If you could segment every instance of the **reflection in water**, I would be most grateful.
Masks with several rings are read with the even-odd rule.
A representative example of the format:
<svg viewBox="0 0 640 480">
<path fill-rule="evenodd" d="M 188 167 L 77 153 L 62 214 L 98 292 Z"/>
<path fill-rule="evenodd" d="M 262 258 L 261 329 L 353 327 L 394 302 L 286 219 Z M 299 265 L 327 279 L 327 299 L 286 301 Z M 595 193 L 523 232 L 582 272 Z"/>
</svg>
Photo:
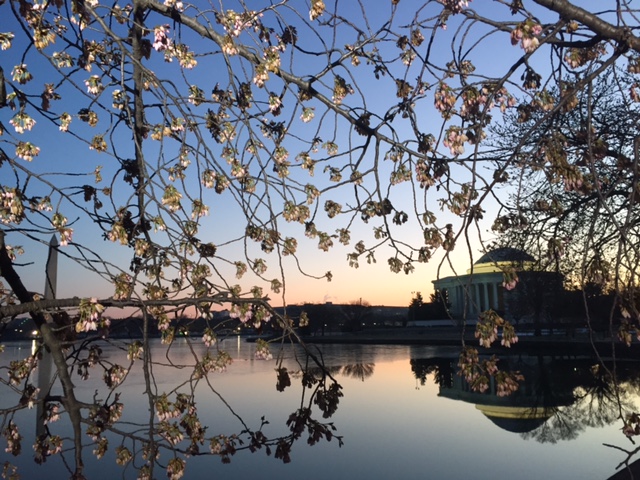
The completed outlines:
<svg viewBox="0 0 640 480">
<path fill-rule="evenodd" d="M 634 410 L 633 398 L 640 393 L 640 365 L 636 362 L 617 363 L 609 362 L 599 363 L 590 357 L 572 358 L 521 355 L 501 358 L 501 369 L 520 372 L 525 377 L 516 393 L 508 396 L 499 396 L 492 378 L 488 390 L 484 392 L 473 391 L 462 377 L 456 374 L 458 360 L 450 357 L 412 358 L 410 362 L 412 371 L 421 384 L 425 385 L 428 376 L 432 375 L 439 388 L 439 396 L 474 404 L 484 416 L 501 429 L 519 434 L 524 439 L 533 439 L 542 443 L 555 443 L 561 440 L 572 440 L 588 428 L 609 425 Z"/>
<path fill-rule="evenodd" d="M 359 364 L 352 364 L 343 366 L 341 372 L 343 375 L 354 378 L 359 379 L 363 381 L 373 375 L 375 367 L 375 363 L 361 363 Z"/>
<path fill-rule="evenodd" d="M 602 446 L 626 442 L 619 420 L 633 405 L 640 381 L 637 362 L 599 363 L 587 357 L 573 358 L 533 355 L 501 357 L 500 369 L 521 371 L 525 379 L 519 390 L 510 397 L 499 397 L 493 384 L 486 393 L 472 392 L 457 373 L 457 355 L 460 349 L 422 346 L 325 345 L 311 349 L 320 362 L 310 361 L 299 345 L 286 345 L 273 361 L 255 361 L 255 345 L 231 339 L 225 340 L 222 345 L 234 359 L 227 372 L 209 374 L 210 389 L 201 384 L 195 392 L 203 399 L 197 411 L 200 420 L 210 426 L 205 435 L 229 435 L 245 429 L 245 444 L 228 445 L 227 456 L 235 449 L 256 449 L 263 435 L 279 440 L 257 450 L 264 454 L 235 456 L 229 465 L 206 456 L 207 444 L 200 446 L 200 454 L 189 456 L 186 479 L 221 477 L 227 480 L 244 480 L 258 474 L 266 478 L 306 478 L 310 480 L 353 478 L 415 478 L 418 471 L 431 478 L 468 479 L 468 465 L 473 464 L 475 480 L 490 480 L 509 477 L 495 474 L 495 452 L 504 453 L 500 463 L 505 472 L 518 471 L 519 480 L 590 478 L 605 480 L 626 457 L 626 453 Z M 22 425 L 24 459 L 18 458 L 22 478 L 42 478 L 45 470 L 50 478 L 66 478 L 60 456 L 68 460 L 73 452 L 72 431 L 60 421 L 46 427 L 59 432 L 66 438 L 62 455 L 49 457 L 46 466 L 34 465 L 32 449 L 35 431 L 35 411 L 25 409 L 12 418 Z M 143 371 L 134 364 L 125 387 L 117 388 L 124 405 L 123 422 L 115 424 L 118 428 L 144 424 L 148 411 Z M 170 353 L 171 364 L 167 364 L 164 349 L 153 350 L 154 376 L 159 391 L 174 391 L 180 384 L 183 374 L 177 375 L 175 365 L 188 365 L 193 355 L 187 342 L 176 342 Z M 123 470 L 116 463 L 116 436 L 110 436 L 114 441 L 101 461 L 86 462 L 87 478 L 137 478 L 131 467 Z M 89 398 L 103 381 L 98 374 L 81 383 L 83 397 Z M 102 358 L 111 362 L 123 362 L 127 353 L 115 348 L 104 349 Z M 19 359 L 30 352 L 8 348 L 4 354 Z M 244 419 L 240 427 L 235 416 L 225 414 L 227 406 Z M 164 448 L 159 461 L 167 463 L 171 454 Z M 95 445 L 85 447 L 89 461 Z M 291 463 L 272 461 L 275 454 Z M 0 405 L 12 397 L 0 394 Z M 264 453 L 268 446 L 271 450 L 271 460 Z M 415 382 L 425 387 L 414 390 Z M 8 445 L 0 438 L 2 450 Z M 174 403 L 174 394 L 166 398 Z M 567 459 L 578 458 L 573 465 Z M 605 426 L 597 430 L 587 428 Z"/>
</svg>

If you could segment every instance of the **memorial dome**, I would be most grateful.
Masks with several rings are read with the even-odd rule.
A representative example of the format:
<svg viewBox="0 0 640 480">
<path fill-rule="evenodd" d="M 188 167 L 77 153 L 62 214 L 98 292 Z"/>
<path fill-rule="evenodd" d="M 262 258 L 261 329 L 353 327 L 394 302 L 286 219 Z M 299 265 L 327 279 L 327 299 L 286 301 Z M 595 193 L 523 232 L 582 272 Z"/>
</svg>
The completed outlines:
<svg viewBox="0 0 640 480">
<path fill-rule="evenodd" d="M 512 262 L 532 262 L 536 260 L 533 257 L 524 251 L 516 248 L 508 247 L 502 247 L 490 251 L 486 253 L 478 260 L 473 265 L 479 265 L 489 263 Z"/>
</svg>

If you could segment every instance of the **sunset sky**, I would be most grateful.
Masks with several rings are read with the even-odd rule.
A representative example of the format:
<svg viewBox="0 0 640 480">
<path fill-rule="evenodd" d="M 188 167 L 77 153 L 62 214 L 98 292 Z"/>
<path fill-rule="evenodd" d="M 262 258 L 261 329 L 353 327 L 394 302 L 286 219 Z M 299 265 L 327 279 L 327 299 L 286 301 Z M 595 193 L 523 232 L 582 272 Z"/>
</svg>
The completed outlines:
<svg viewBox="0 0 640 480">
<path fill-rule="evenodd" d="M 441 265 L 442 251 L 427 264 L 416 264 L 416 271 L 410 275 L 390 273 L 387 259 L 395 254 L 389 246 L 383 245 L 376 252 L 377 263 L 369 265 L 363 257 L 357 269 L 348 267 L 347 257 L 356 242 L 363 240 L 367 246 L 375 244 L 370 230 L 381 222 L 374 218 L 368 225 L 357 219 L 350 225 L 352 244 L 347 248 L 334 240 L 335 245 L 328 253 L 317 249 L 317 241 L 304 238 L 304 226 L 280 222 L 281 234 L 297 237 L 299 265 L 290 257 L 283 257 L 281 267 L 274 254 L 264 254 L 255 242 L 243 242 L 247 219 L 231 197 L 204 191 L 203 197 L 211 206 L 210 215 L 201 219 L 197 236 L 204 242 L 211 242 L 218 247 L 215 264 L 217 281 L 221 285 L 238 283 L 249 289 L 256 280 L 248 275 L 241 280 L 235 280 L 235 259 L 264 257 L 269 267 L 267 279 L 286 274 L 284 296 L 265 290 L 275 305 L 314 302 L 346 303 L 360 299 L 374 305 L 408 306 L 414 292 L 421 292 L 426 299 L 432 291 L 432 280 L 458 272 L 465 273 L 471 262 L 483 254 L 478 233 L 486 243 L 494 239 L 490 229 L 497 207 L 488 200 L 484 205 L 486 214 L 477 231 L 469 231 L 470 246 L 461 237 L 449 260 Z M 121 157 L 133 156 L 130 130 L 116 130 L 107 120 L 93 128 L 74 119 L 74 134 L 60 134 L 55 123 L 38 117 L 35 130 L 20 135 L 12 134 L 20 140 L 33 142 L 42 148 L 41 154 L 28 166 L 46 174 L 59 171 L 74 172 L 85 175 L 85 179 L 52 176 L 57 185 L 80 185 L 84 182 L 99 188 L 105 188 L 121 166 L 109 153 L 97 153 L 81 140 L 97 134 L 113 135 Z M 113 294 L 113 284 L 91 271 L 92 262 L 106 261 L 105 270 L 111 274 L 128 271 L 132 250 L 104 239 L 104 232 L 71 210 L 67 215 L 74 232 L 73 243 L 88 247 L 81 255 L 73 244 L 63 248 L 59 261 L 58 297 L 108 297 Z M 47 254 L 45 244 L 52 234 L 23 236 L 7 228 L 7 244 L 24 246 L 27 253 L 18 259 L 16 265 L 29 289 L 41 293 L 44 285 L 43 272 Z M 508 33 L 503 32 L 484 41 L 482 52 L 469 52 L 478 68 L 499 69 L 509 65 L 523 52 L 510 44 Z M 371 111 L 383 112 L 398 102 L 395 93 L 382 89 L 370 72 L 355 80 Z M 414 205 L 410 184 L 395 186 L 388 196 L 396 208 L 419 215 L 422 207 Z M 437 201 L 444 194 L 433 188 L 420 200 L 437 215 L 440 228 L 449 222 L 459 229 L 460 219 L 447 211 L 442 211 Z M 193 81 L 201 82 L 209 88 L 228 73 L 222 69 L 208 68 L 203 57 L 202 66 L 187 73 Z M 443 121 L 433 107 L 433 93 L 424 102 L 429 111 L 420 112 L 422 128 L 427 132 L 437 132 Z M 50 80 L 51 68 L 31 51 L 26 61 L 38 85 Z M 132 202 L 133 193 L 131 187 L 121 182 L 121 173 L 114 189 L 114 204 L 104 206 L 112 214 L 122 205 Z M 56 105 L 75 113 L 77 95 L 87 96 L 82 83 L 78 82 L 75 89 L 66 84 L 60 92 L 64 98 Z M 13 48 L 0 53 L 5 72 L 23 61 L 24 41 L 16 38 Z M 286 146 L 292 153 L 299 149 L 295 138 L 312 139 L 318 125 L 312 123 L 292 126 L 294 136 Z M 422 231 L 416 224 L 409 222 L 398 235 L 402 241 L 418 247 L 423 244 Z M 180 74 L 177 66 L 154 57 L 146 64 L 163 76 L 171 77 Z M 345 225 L 327 217 L 320 206 L 316 222 L 319 228 L 332 233 Z M 330 130 L 343 151 L 350 141 L 347 132 L 335 124 Z M 326 176 L 320 169 L 314 178 L 308 178 L 307 172 L 295 172 L 297 182 L 327 183 Z M 147 158 L 161 157 L 164 146 L 148 139 L 144 145 Z M 330 198 L 348 205 L 353 204 L 352 191 L 343 189 L 322 199 Z M 185 191 L 198 192 L 201 188 L 198 175 L 193 170 L 183 185 Z M 447 45 L 456 33 L 453 19 L 448 29 L 437 34 L 442 45 Z M 393 125 L 399 138 L 412 136 L 406 123 L 400 119 Z M 381 24 L 387 21 L 387 8 L 371 12 L 370 21 Z M 328 270 L 333 273 L 333 282 L 309 278 L 298 272 L 298 266 L 311 276 L 322 277 Z M 320 67 L 312 64 L 297 64 L 295 68 L 306 75 Z M 0 121 L 7 126 L 15 111 L 0 109 Z M 387 179 L 392 167 L 391 162 L 381 162 L 378 173 Z M 100 164 L 105 182 L 95 185 L 93 172 Z M 452 173 L 459 167 L 459 182 L 463 183 L 468 172 L 452 163 Z M 81 257 L 88 268 L 78 265 L 70 257 Z M 416 12 L 410 8 L 404 11 L 408 22 Z M 490 175 L 490 170 L 478 165 L 479 175 Z M 442 49 L 443 64 L 451 53 Z M 109 85 L 108 99 L 117 85 Z M 443 156 L 449 155 L 448 149 L 441 146 Z M 46 186 L 41 186 L 41 195 L 47 195 Z M 312 100 L 310 106 L 321 107 Z M 81 199 L 81 190 L 74 194 Z M 336 162 L 346 161 L 337 156 Z"/>
</svg>

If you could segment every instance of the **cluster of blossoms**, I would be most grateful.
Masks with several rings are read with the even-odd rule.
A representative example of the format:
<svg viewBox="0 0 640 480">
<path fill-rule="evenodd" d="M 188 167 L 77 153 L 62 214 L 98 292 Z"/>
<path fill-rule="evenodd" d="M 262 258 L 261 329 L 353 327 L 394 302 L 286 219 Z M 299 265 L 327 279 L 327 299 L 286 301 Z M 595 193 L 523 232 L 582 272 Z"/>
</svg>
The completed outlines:
<svg viewBox="0 0 640 480">
<path fill-rule="evenodd" d="M 154 27 L 154 41 L 152 46 L 156 51 L 161 52 L 171 48 L 173 44 L 172 40 L 167 36 L 170 30 L 170 25 L 167 24 Z"/>
<path fill-rule="evenodd" d="M 307 205 L 299 205 L 289 200 L 285 202 L 283 210 L 283 217 L 289 222 L 295 221 L 300 223 L 304 223 L 310 216 L 310 211 Z"/>
<path fill-rule="evenodd" d="M 230 162 L 231 170 L 231 175 L 236 179 L 241 180 L 248 175 L 248 171 L 247 166 L 242 164 L 241 162 L 235 159 Z"/>
<path fill-rule="evenodd" d="M 179 417 L 181 414 L 180 410 L 168 399 L 166 394 L 162 394 L 155 402 L 156 412 L 156 416 L 158 417 L 158 421 L 165 422 L 170 419 Z"/>
<path fill-rule="evenodd" d="M 211 347 L 215 345 L 217 341 L 217 339 L 216 335 L 212 329 L 210 328 L 206 328 L 203 333 L 203 335 L 202 339 L 204 343 L 207 347 Z"/>
<path fill-rule="evenodd" d="M 334 79 L 334 86 L 332 100 L 336 105 L 340 105 L 345 97 L 350 94 L 354 93 L 353 87 L 344 80 L 345 79 L 338 75 Z"/>
<path fill-rule="evenodd" d="M 462 131 L 460 127 L 455 126 L 451 126 L 447 129 L 445 138 L 443 142 L 444 146 L 448 147 L 452 155 L 456 156 L 464 153 L 464 143 L 469 140 L 468 136 Z"/>
<path fill-rule="evenodd" d="M 12 385 L 17 386 L 26 378 L 30 375 L 32 371 L 36 368 L 37 364 L 37 358 L 33 355 L 32 355 L 20 361 L 11 361 L 9 365 L 9 380 Z"/>
<path fill-rule="evenodd" d="M 430 171 L 430 167 L 424 159 L 418 159 L 415 164 L 416 179 L 419 183 L 421 188 L 428 188 L 435 185 L 435 179 L 431 176 Z"/>
<path fill-rule="evenodd" d="M 258 275 L 263 275 L 267 270 L 267 265 L 264 259 L 260 258 L 258 258 L 253 261 L 252 268 L 252 270 Z"/>
<path fill-rule="evenodd" d="M 122 416 L 124 405 L 120 402 L 116 401 L 107 407 L 107 415 L 106 422 L 109 424 L 113 424 L 117 422 Z"/>
<path fill-rule="evenodd" d="M 324 14 L 325 8 L 325 4 L 323 0 L 312 0 L 311 3 L 311 7 L 309 15 L 310 16 L 310 20 L 312 21 Z"/>
<path fill-rule="evenodd" d="M 288 161 L 289 153 L 285 147 L 281 146 L 277 146 L 272 155 L 275 163 L 274 170 L 278 173 L 278 177 L 283 179 L 289 176 L 289 170 L 290 162 Z"/>
<path fill-rule="evenodd" d="M 90 150 L 94 150 L 97 152 L 103 152 L 107 151 L 108 146 L 105 140 L 104 139 L 104 134 L 100 134 L 94 136 L 89 146 Z"/>
<path fill-rule="evenodd" d="M 165 189 L 162 199 L 162 204 L 167 206 L 170 212 L 174 212 L 181 208 L 180 201 L 183 195 L 172 185 L 168 185 Z"/>
<path fill-rule="evenodd" d="M 15 131 L 20 134 L 24 133 L 26 131 L 31 131 L 36 122 L 36 121 L 23 111 L 19 111 L 10 121 L 10 124 L 14 127 Z"/>
<path fill-rule="evenodd" d="M 128 360 L 133 361 L 141 358 L 144 351 L 143 344 L 137 340 L 128 346 L 128 350 L 127 355 Z"/>
<path fill-rule="evenodd" d="M 458 365 L 460 369 L 459 373 L 471 387 L 473 391 L 483 392 L 487 390 L 489 385 L 489 379 L 485 368 L 481 365 L 477 350 L 473 348 L 465 347 L 460 355 Z"/>
<path fill-rule="evenodd" d="M 493 310 L 489 310 L 481 313 L 476 327 L 475 337 L 480 340 L 480 346 L 489 348 L 494 341 L 498 338 L 498 328 L 501 318 L 495 319 L 497 315 Z"/>
<path fill-rule="evenodd" d="M 133 291 L 133 284 L 132 277 L 125 273 L 120 273 L 114 277 L 113 282 L 115 286 L 115 291 L 113 297 L 114 300 L 121 300 L 129 298 L 129 297 Z"/>
<path fill-rule="evenodd" d="M 59 413 L 60 409 L 60 405 L 56 403 L 47 403 L 45 407 L 44 418 L 44 424 L 52 423 L 58 421 L 60 417 Z"/>
<path fill-rule="evenodd" d="M 214 359 L 208 351 L 204 356 L 201 361 L 197 363 L 194 372 L 194 377 L 197 379 L 205 377 L 211 371 L 219 373 L 225 372 L 227 368 L 233 361 L 230 355 L 224 351 L 219 351 Z"/>
<path fill-rule="evenodd" d="M 315 116 L 315 108 L 313 107 L 304 107 L 300 116 L 300 120 L 304 123 L 309 123 Z"/>
<path fill-rule="evenodd" d="M 342 205 L 338 203 L 331 200 L 326 200 L 328 201 L 325 201 L 324 209 L 327 214 L 328 218 L 333 218 L 341 213 L 342 209 Z"/>
<path fill-rule="evenodd" d="M 334 245 L 331 237 L 328 233 L 320 231 L 317 232 L 318 240 L 318 249 L 319 249 L 326 252 Z"/>
<path fill-rule="evenodd" d="M 170 402 L 166 394 L 162 394 L 155 402 L 156 415 L 159 421 L 164 422 L 173 418 L 180 417 L 184 412 L 187 406 L 190 402 L 185 401 L 184 394 L 179 394 L 175 403 Z"/>
<path fill-rule="evenodd" d="M 84 83 L 87 88 L 87 92 L 92 95 L 97 96 L 101 94 L 104 89 L 104 87 L 101 82 L 100 76 L 96 75 L 91 75 Z"/>
<path fill-rule="evenodd" d="M 27 69 L 27 64 L 21 64 L 15 66 L 12 71 L 12 77 L 13 81 L 17 82 L 23 85 L 29 82 L 33 77 L 31 73 Z"/>
<path fill-rule="evenodd" d="M 247 11 L 240 13 L 238 13 L 231 9 L 222 14 L 216 14 L 216 20 L 222 25 L 224 29 L 230 37 L 238 37 L 243 31 L 256 25 L 257 29 L 258 18 L 262 16 L 254 11 Z"/>
<path fill-rule="evenodd" d="M 73 229 L 66 227 L 68 220 L 66 217 L 58 212 L 53 215 L 51 222 L 53 226 L 58 232 L 60 235 L 60 246 L 66 246 L 72 239 L 73 233 Z"/>
<path fill-rule="evenodd" d="M 59 117 L 60 126 L 59 124 L 59 130 L 63 132 L 67 132 L 71 123 L 72 119 L 71 115 L 65 112 Z"/>
<path fill-rule="evenodd" d="M 178 59 L 181 67 L 188 69 L 194 68 L 197 64 L 193 52 L 190 52 L 188 46 L 183 44 L 175 44 L 168 36 L 171 27 L 167 24 L 154 27 L 154 40 L 152 46 L 157 52 L 164 52 L 164 57 L 166 62 L 172 62 L 174 57 Z"/>
<path fill-rule="evenodd" d="M 342 228 L 337 230 L 336 230 L 339 240 L 340 243 L 346 246 L 350 244 L 351 238 L 350 232 L 348 229 Z"/>
<path fill-rule="evenodd" d="M 210 208 L 201 201 L 199 200 L 194 200 L 192 203 L 192 209 L 191 218 L 194 220 L 201 217 L 208 216 L 210 212 Z"/>
<path fill-rule="evenodd" d="M 15 246 L 7 245 L 5 243 L 5 249 L 7 254 L 11 261 L 15 261 L 18 255 L 23 255 L 24 251 L 23 247 L 19 246 Z M 0 292 L 4 293 L 3 289 L 0 286 Z M 36 299 L 36 295 L 34 295 L 34 299 Z"/>
<path fill-rule="evenodd" d="M 329 156 L 335 156 L 337 155 L 339 150 L 338 146 L 335 142 L 329 141 L 322 143 L 322 148 L 324 148 Z"/>
<path fill-rule="evenodd" d="M 411 180 L 411 170 L 407 163 L 403 163 L 396 166 L 394 171 L 390 175 L 390 181 L 391 185 L 396 185 Z"/>
<path fill-rule="evenodd" d="M 255 358 L 259 360 L 271 360 L 273 357 L 270 351 L 269 345 L 266 341 L 262 339 L 258 339 L 256 343 L 256 349 L 254 355 Z"/>
<path fill-rule="evenodd" d="M 235 262 L 236 272 L 236 278 L 240 279 L 241 278 L 242 278 L 247 271 L 248 267 L 246 263 L 240 261 L 236 261 L 238 262 Z"/>
<path fill-rule="evenodd" d="M 518 372 L 497 371 L 494 375 L 496 386 L 496 393 L 498 397 L 508 396 L 516 392 L 519 388 L 519 382 L 524 381 L 524 376 Z"/>
<path fill-rule="evenodd" d="M 249 303 L 245 303 L 241 304 L 232 304 L 229 314 L 230 318 L 234 318 L 239 320 L 240 322 L 245 323 L 251 319 L 253 315 L 253 311 Z"/>
<path fill-rule="evenodd" d="M 313 177 L 316 163 L 307 152 L 300 152 L 296 157 L 296 161 L 300 162 L 302 168 L 309 171 L 309 175 Z"/>
<path fill-rule="evenodd" d="M 179 63 L 182 68 L 187 69 L 193 69 L 197 65 L 197 61 L 195 58 L 194 53 L 190 51 L 188 46 L 184 44 L 177 44 L 170 52 L 177 58 Z M 165 54 L 165 60 L 171 61 L 171 57 Z"/>
<path fill-rule="evenodd" d="M 81 109 L 78 113 L 78 118 L 82 121 L 88 123 L 91 127 L 95 127 L 99 120 L 97 113 L 94 111 L 86 109 Z"/>
<path fill-rule="evenodd" d="M 489 388 L 489 378 L 493 376 L 496 386 L 496 394 L 499 396 L 506 396 L 518 390 L 518 383 L 525 378 L 518 372 L 509 372 L 499 370 L 497 365 L 498 361 L 496 356 L 480 361 L 477 350 L 473 348 L 466 347 L 460 355 L 458 365 L 460 369 L 459 375 L 461 375 L 469 385 L 473 391 L 484 392 Z"/>
<path fill-rule="evenodd" d="M 511 267 L 503 270 L 503 287 L 509 291 L 514 289 L 517 285 L 519 278 L 515 269 Z"/>
<path fill-rule="evenodd" d="M 629 437 L 640 435 L 640 415 L 636 412 L 627 415 L 624 421 L 624 426 L 622 430 L 625 435 Z"/>
<path fill-rule="evenodd" d="M 270 46 L 265 49 L 263 55 L 263 64 L 262 64 L 267 71 L 276 73 L 279 72 L 281 64 L 280 52 L 284 51 L 284 44 L 281 43 L 276 46 Z"/>
<path fill-rule="evenodd" d="M 189 86 L 189 102 L 197 106 L 201 104 L 201 103 L 205 101 L 204 91 L 196 85 Z"/>
<path fill-rule="evenodd" d="M 119 110 L 124 110 L 126 106 L 127 106 L 129 102 L 129 98 L 125 92 L 119 89 L 117 89 L 112 92 L 112 108 Z"/>
<path fill-rule="evenodd" d="M 513 46 L 520 43 L 522 48 L 528 53 L 533 52 L 539 45 L 539 40 L 537 37 L 542 33 L 542 26 L 532 19 L 529 19 L 521 23 L 511 32 L 511 42 Z"/>
<path fill-rule="evenodd" d="M 65 52 L 54 52 L 51 57 L 52 62 L 54 63 L 56 67 L 60 69 L 65 68 L 71 68 L 74 64 L 74 59 L 69 53 Z"/>
<path fill-rule="evenodd" d="M 178 0 L 164 0 L 164 5 L 170 8 L 177 10 L 178 12 L 182 12 L 184 9 L 184 5 L 182 1 Z"/>
<path fill-rule="evenodd" d="M 157 433 L 167 440 L 173 447 L 179 443 L 184 439 L 184 435 L 179 426 L 176 422 L 161 421 L 157 427 Z"/>
<path fill-rule="evenodd" d="M 87 358 L 80 362 L 77 368 L 77 372 L 83 380 L 87 380 L 89 377 L 89 368 L 92 367 L 98 363 L 102 354 L 102 350 L 98 347 L 90 347 L 89 352 Z"/>
<path fill-rule="evenodd" d="M 104 372 L 103 378 L 106 384 L 110 388 L 115 388 L 123 381 L 127 374 L 128 370 L 121 366 L 116 364 L 111 367 Z"/>
<path fill-rule="evenodd" d="M 121 466 L 126 465 L 132 460 L 133 456 L 129 449 L 123 446 L 119 446 L 115 449 L 116 457 L 116 463 Z"/>
<path fill-rule="evenodd" d="M 179 480 L 184 476 L 186 464 L 185 461 L 179 458 L 175 457 L 169 461 L 166 471 L 168 476 L 170 480 Z"/>
<path fill-rule="evenodd" d="M 296 239 L 292 237 L 286 237 L 283 243 L 283 254 L 284 256 L 293 255 L 296 253 L 298 245 L 297 239 Z"/>
<path fill-rule="evenodd" d="M 40 198 L 37 202 L 33 201 L 30 204 L 30 208 L 35 211 L 36 210 L 42 212 L 51 212 L 53 209 L 51 202 L 50 197 L 47 196 Z"/>
<path fill-rule="evenodd" d="M 265 83 L 269 80 L 269 72 L 266 67 L 262 62 L 254 67 L 254 75 L 252 80 L 255 85 L 260 88 L 264 87 Z"/>
<path fill-rule="evenodd" d="M 117 395 L 115 400 L 109 405 L 106 403 L 96 408 L 92 409 L 89 416 L 90 424 L 85 432 L 96 444 L 96 448 L 93 453 L 99 458 L 105 453 L 108 447 L 108 442 L 106 438 L 102 437 L 102 433 L 110 426 L 117 422 L 121 418 L 124 407 L 122 403 L 118 401 L 119 396 Z"/>
<path fill-rule="evenodd" d="M 442 4 L 449 10 L 453 13 L 460 13 L 464 9 L 468 7 L 470 0 L 437 0 Z"/>
<path fill-rule="evenodd" d="M 110 323 L 109 319 L 100 317 L 104 310 L 104 306 L 97 302 L 99 301 L 94 297 L 90 299 L 82 299 L 79 306 L 79 312 L 80 318 L 75 327 L 77 333 L 82 332 L 96 331 L 100 327 L 108 327 Z"/>
<path fill-rule="evenodd" d="M 498 328 L 502 327 L 502 345 L 508 347 L 513 343 L 517 342 L 518 338 L 512 325 L 501 317 L 493 310 L 488 310 L 481 313 L 476 326 L 475 337 L 479 339 L 480 345 L 488 348 L 498 337 Z"/>
<path fill-rule="evenodd" d="M 14 37 L 14 34 L 9 32 L 1 32 L 0 35 L 0 50 L 4 51 L 10 49 L 12 45 L 12 41 Z"/>
<path fill-rule="evenodd" d="M 24 216 L 24 206 L 22 202 L 22 195 L 20 191 L 14 188 L 2 187 L 0 194 L 0 220 L 3 224 L 16 223 L 20 223 Z"/>
<path fill-rule="evenodd" d="M 19 141 L 16 146 L 16 155 L 24 160 L 29 162 L 33 160 L 37 156 L 38 156 L 40 152 L 40 148 L 30 142 L 25 142 Z"/>
<path fill-rule="evenodd" d="M 34 452 L 34 459 L 36 463 L 41 464 L 45 462 L 47 457 L 53 455 L 60 453 L 62 451 L 63 443 L 62 438 L 57 435 L 50 436 L 44 435 L 40 435 L 36 440 L 33 446 Z"/>
<path fill-rule="evenodd" d="M 589 184 L 587 181 L 585 184 L 585 179 L 581 172 L 577 168 L 573 166 L 569 166 L 561 173 L 562 177 L 565 191 L 569 192 L 571 191 L 584 193 L 585 191 L 589 191 Z"/>
<path fill-rule="evenodd" d="M 29 409 L 32 409 L 36 402 L 40 389 L 35 387 L 31 384 L 28 384 L 24 387 L 20 401 L 21 404 L 24 405 L 26 404 Z"/>
<path fill-rule="evenodd" d="M 94 443 L 95 447 L 92 451 L 92 452 L 96 457 L 97 459 L 101 459 L 104 455 L 108 449 L 108 442 L 107 438 L 103 437 L 99 437 Z"/>
<path fill-rule="evenodd" d="M 209 169 L 207 169 L 203 171 L 202 175 L 201 184 L 207 188 L 213 188 L 216 183 L 218 175 L 213 171 Z"/>
<path fill-rule="evenodd" d="M 571 68 L 577 68 L 582 66 L 589 62 L 596 60 L 606 53 L 606 48 L 602 43 L 589 48 L 571 48 L 565 55 L 564 59 Z M 632 73 L 637 73 L 633 67 L 633 62 L 631 59 L 628 70 Z"/>
<path fill-rule="evenodd" d="M 497 89 L 490 85 L 485 85 L 479 90 L 474 87 L 466 88 L 462 93 L 463 104 L 460 113 L 463 118 L 470 121 L 480 120 L 483 113 L 483 106 L 490 108 L 494 108 L 497 104 L 503 114 L 508 107 L 512 107 L 516 105 L 517 101 L 513 96 L 509 94 L 505 87 Z M 482 121 L 487 124 L 488 119 Z"/>
<path fill-rule="evenodd" d="M 16 456 L 20 455 L 21 451 L 21 441 L 23 437 L 19 432 L 17 425 L 11 419 L 8 425 L 3 429 L 2 434 L 5 439 L 7 443 L 7 447 L 5 448 L 5 452 Z"/>
<path fill-rule="evenodd" d="M 455 113 L 454 106 L 456 102 L 456 98 L 455 93 L 452 88 L 442 81 L 438 86 L 438 90 L 435 92 L 434 103 L 437 110 L 441 112 L 443 118 L 448 119 Z"/>
</svg>

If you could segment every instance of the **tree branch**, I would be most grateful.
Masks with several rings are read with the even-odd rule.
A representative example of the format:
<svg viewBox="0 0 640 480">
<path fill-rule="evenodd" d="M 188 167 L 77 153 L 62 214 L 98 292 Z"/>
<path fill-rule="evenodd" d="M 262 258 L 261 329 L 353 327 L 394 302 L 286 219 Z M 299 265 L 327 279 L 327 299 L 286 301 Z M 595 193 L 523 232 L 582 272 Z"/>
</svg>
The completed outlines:
<svg viewBox="0 0 640 480">
<path fill-rule="evenodd" d="M 640 54 L 640 38 L 632 34 L 630 29 L 616 26 L 605 21 L 597 15 L 576 6 L 566 0 L 534 0 L 535 3 L 557 13 L 565 20 L 574 20 L 584 25 L 598 35 L 604 38 L 616 41 L 623 47 L 628 47 Z"/>
</svg>

